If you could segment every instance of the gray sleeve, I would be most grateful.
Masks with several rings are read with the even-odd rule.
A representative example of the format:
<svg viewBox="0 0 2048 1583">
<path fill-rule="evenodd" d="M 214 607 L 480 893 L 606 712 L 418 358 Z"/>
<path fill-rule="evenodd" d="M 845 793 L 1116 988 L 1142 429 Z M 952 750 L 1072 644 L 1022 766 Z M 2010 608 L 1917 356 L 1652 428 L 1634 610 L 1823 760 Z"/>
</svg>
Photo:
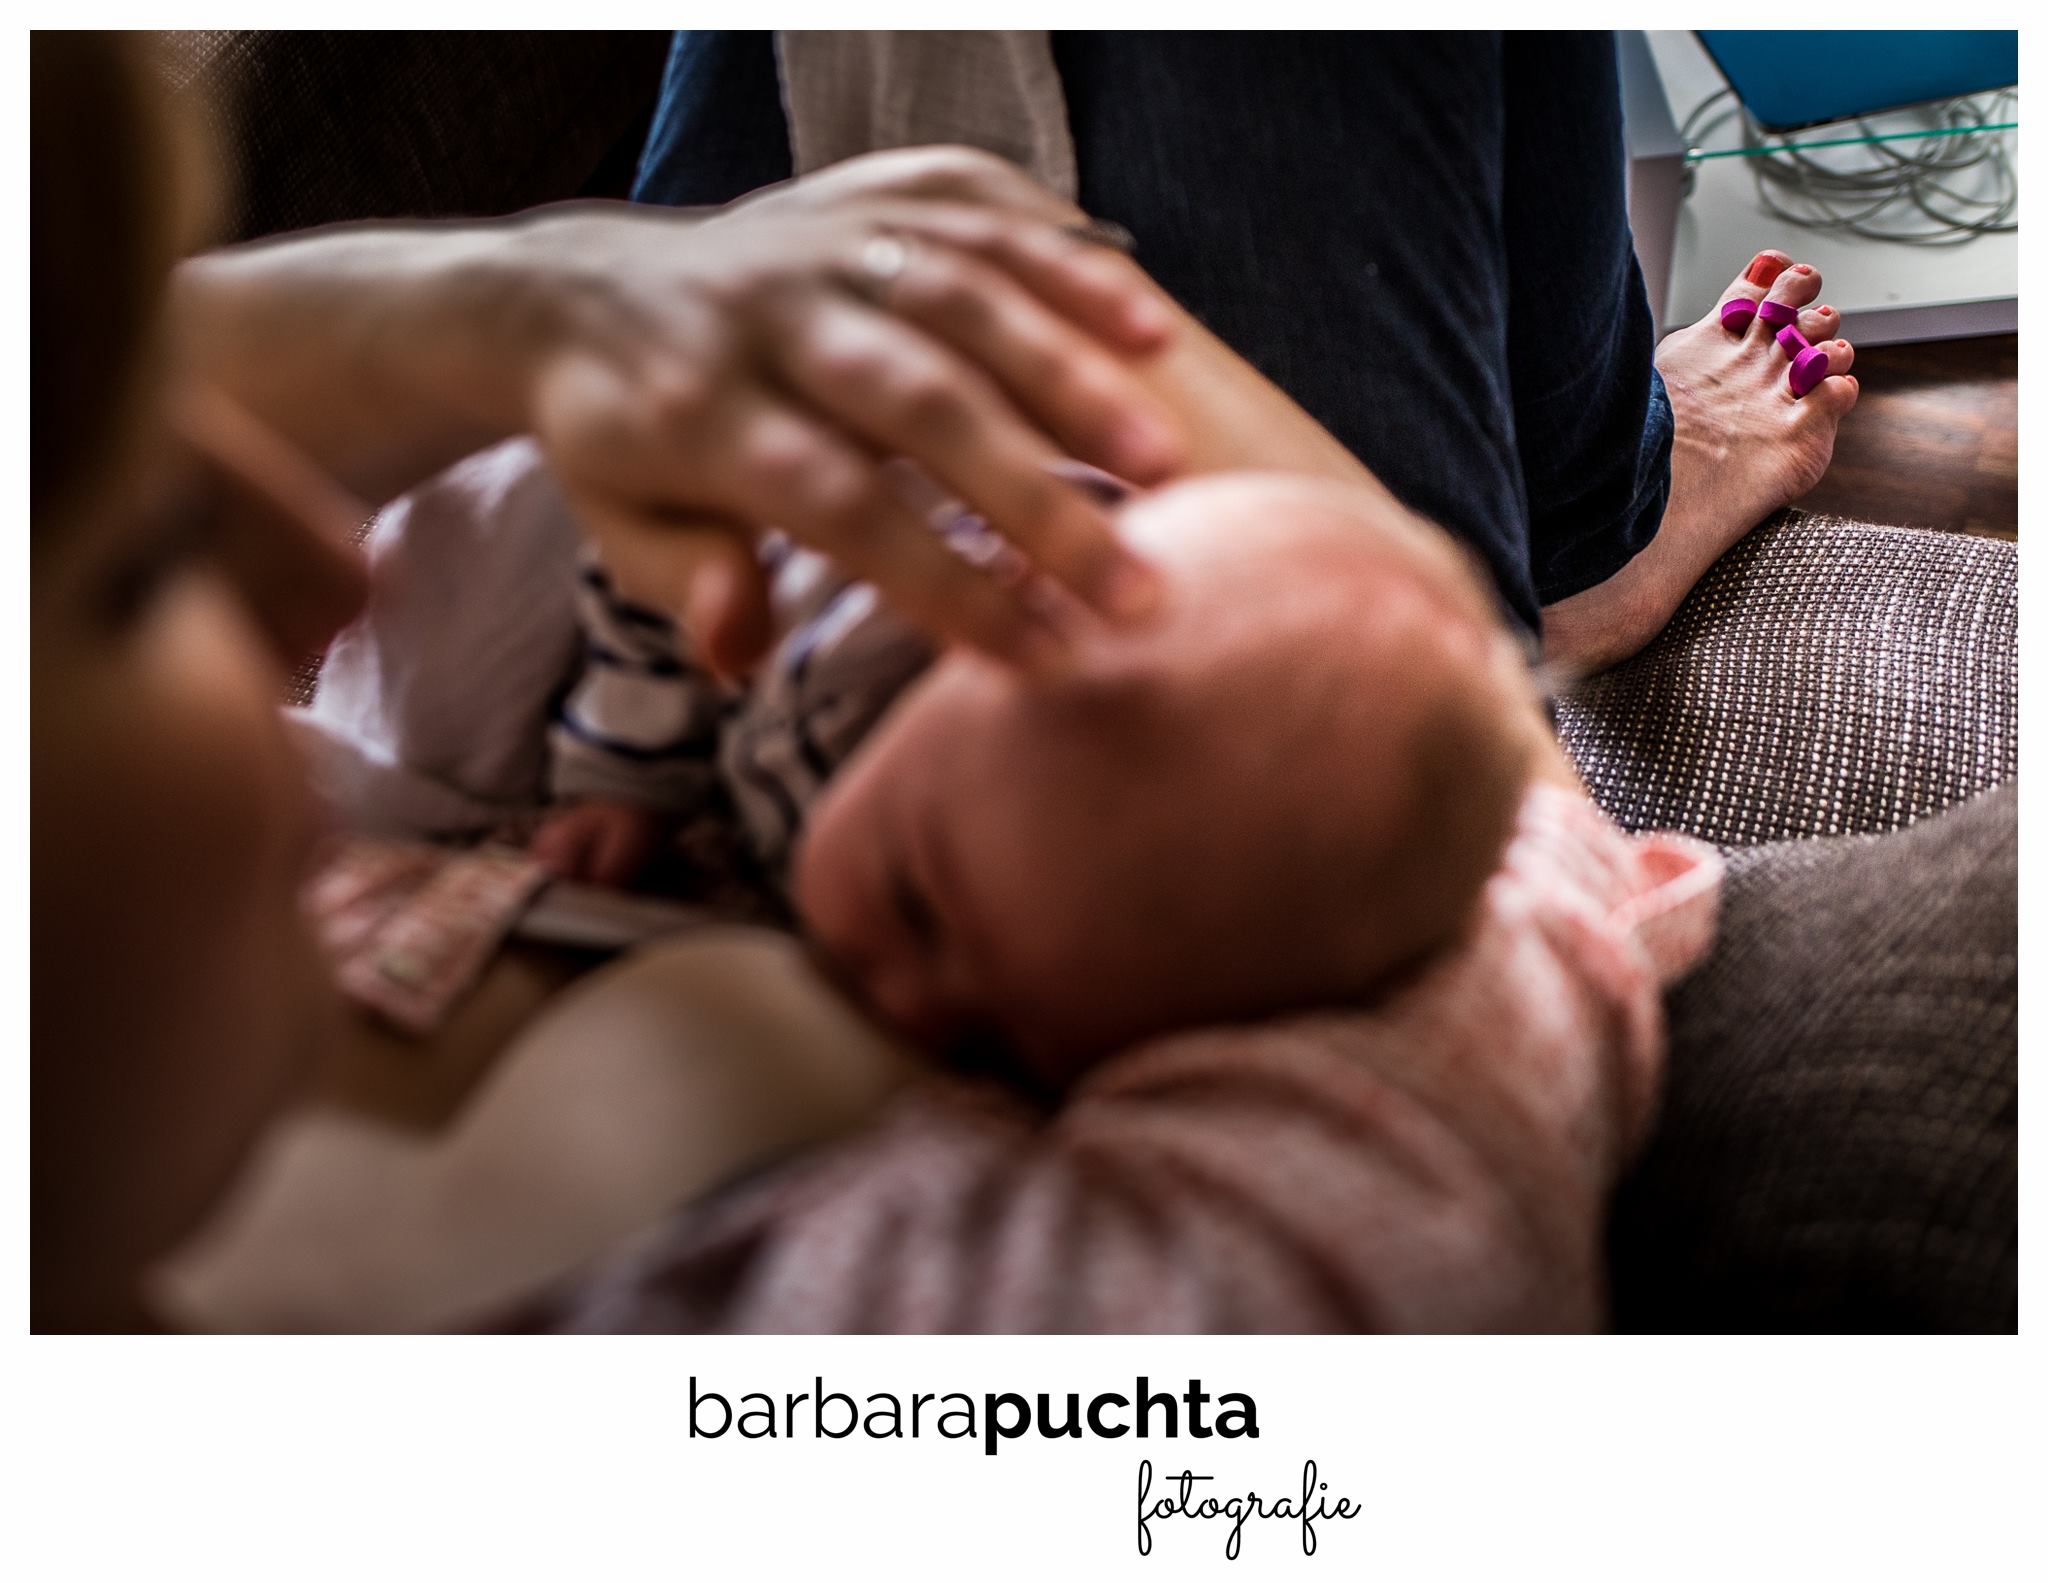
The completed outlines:
<svg viewBox="0 0 2048 1583">
<path fill-rule="evenodd" d="M 776 605 L 787 631 L 726 725 L 720 751 L 720 770 L 756 857 L 772 875 L 782 873 L 811 803 L 901 691 L 930 662 L 930 645 L 888 610 L 870 584 L 848 582 L 817 555 L 797 550 L 781 559 L 775 577 Z"/>
<path fill-rule="evenodd" d="M 690 657 L 682 635 L 665 615 L 621 597 L 596 562 L 587 558 L 579 569 L 577 608 L 583 634 L 583 668 L 559 706 L 549 736 L 549 790 L 556 800 L 599 799 L 631 802 L 688 814 L 701 805 L 715 784 L 717 736 L 729 702 L 727 688 Z"/>
</svg>

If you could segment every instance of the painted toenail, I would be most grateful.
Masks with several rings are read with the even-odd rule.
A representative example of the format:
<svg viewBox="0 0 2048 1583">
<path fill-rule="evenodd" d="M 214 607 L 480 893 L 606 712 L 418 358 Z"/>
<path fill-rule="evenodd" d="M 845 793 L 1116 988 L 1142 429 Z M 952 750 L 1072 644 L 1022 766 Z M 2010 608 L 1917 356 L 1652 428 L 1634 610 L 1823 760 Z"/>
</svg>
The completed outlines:
<svg viewBox="0 0 2048 1583">
<path fill-rule="evenodd" d="M 1762 287 L 1770 286 L 1787 265 L 1784 260 L 1767 253 L 1759 253 L 1753 260 L 1743 278 L 1750 283 Z"/>
<path fill-rule="evenodd" d="M 1832 315 L 1834 311 L 1831 306 L 1825 305 L 1821 305 L 1816 311 L 1822 315 Z"/>
<path fill-rule="evenodd" d="M 1805 275 L 1809 275 L 1814 272 L 1812 266 L 1802 263 L 1794 266 L 1795 272 Z"/>
</svg>

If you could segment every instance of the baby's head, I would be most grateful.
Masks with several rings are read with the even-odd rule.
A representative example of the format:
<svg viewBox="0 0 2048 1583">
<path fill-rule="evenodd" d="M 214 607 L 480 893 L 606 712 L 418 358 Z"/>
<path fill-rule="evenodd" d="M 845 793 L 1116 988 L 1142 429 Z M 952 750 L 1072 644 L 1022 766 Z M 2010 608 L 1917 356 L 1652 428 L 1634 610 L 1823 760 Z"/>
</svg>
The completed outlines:
<svg viewBox="0 0 2048 1583">
<path fill-rule="evenodd" d="M 1163 1031 L 1351 1000 L 1450 940 L 1498 862 L 1524 785 L 1538 716 L 1514 646 L 1450 542 L 1376 490 L 1286 476 L 1242 474 L 1183 483 L 1126 507 L 1121 529 L 1168 577 L 1166 608 L 1140 632 L 1090 631 L 1059 678 L 1029 678 L 962 651 L 947 655 L 902 697 L 819 802 L 796 860 L 795 897 L 807 930 L 844 980 L 882 1020 L 927 1043 L 993 1032 L 1043 1078 L 1060 1082 L 1098 1053 Z"/>
</svg>

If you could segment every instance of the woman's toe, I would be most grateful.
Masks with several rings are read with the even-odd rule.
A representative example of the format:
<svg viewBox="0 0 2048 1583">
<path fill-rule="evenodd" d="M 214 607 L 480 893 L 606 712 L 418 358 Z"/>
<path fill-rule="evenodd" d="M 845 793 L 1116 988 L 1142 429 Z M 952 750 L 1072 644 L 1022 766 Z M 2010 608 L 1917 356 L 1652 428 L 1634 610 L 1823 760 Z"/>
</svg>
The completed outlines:
<svg viewBox="0 0 2048 1583">
<path fill-rule="evenodd" d="M 1855 405 L 1860 394 L 1860 382 L 1852 375 L 1824 378 L 1799 405 L 1805 411 L 1816 414 L 1831 421 L 1839 422 Z"/>
<path fill-rule="evenodd" d="M 1798 310 L 1815 301 L 1821 287 L 1820 272 L 1810 264 L 1795 263 L 1776 276 L 1764 299 Z M 1748 337 L 1760 345 L 1775 338 L 1776 331 L 1760 314 L 1748 329 Z"/>
<path fill-rule="evenodd" d="M 1765 249 L 1756 254 L 1744 271 L 1731 285 L 1725 296 L 1743 295 L 1757 301 L 1794 262 L 1789 255 L 1778 249 Z"/>
<path fill-rule="evenodd" d="M 1825 354 L 1825 369 L 1816 376 L 1810 368 L 1805 371 L 1804 379 L 1796 377 L 1800 362 L 1808 355 L 1803 351 L 1788 365 L 1786 378 L 1782 388 L 1783 394 L 1793 402 L 1810 401 L 1815 392 L 1847 375 L 1854 363 L 1855 353 L 1851 343 L 1840 338 L 1814 344 L 1814 351 Z"/>
<path fill-rule="evenodd" d="M 1800 333 L 1814 346 L 1841 336 L 1841 315 L 1829 305 L 1817 304 L 1801 311 L 1797 322 Z"/>
<path fill-rule="evenodd" d="M 1741 275 L 1736 278 L 1722 295 L 1721 302 L 1709 316 L 1718 318 L 1727 302 L 1740 300 L 1753 304 L 1761 300 L 1769 289 L 1792 264 L 1790 256 L 1776 249 L 1767 249 L 1757 253 Z"/>
</svg>

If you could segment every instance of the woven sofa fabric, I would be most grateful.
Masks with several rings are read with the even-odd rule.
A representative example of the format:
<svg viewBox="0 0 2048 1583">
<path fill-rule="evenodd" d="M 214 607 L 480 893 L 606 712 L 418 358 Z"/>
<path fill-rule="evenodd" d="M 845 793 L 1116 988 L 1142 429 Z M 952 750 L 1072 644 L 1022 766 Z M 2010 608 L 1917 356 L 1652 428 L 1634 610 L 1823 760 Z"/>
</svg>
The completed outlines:
<svg viewBox="0 0 2048 1583">
<path fill-rule="evenodd" d="M 1558 702 L 1559 734 L 1597 801 L 1625 828 L 1675 828 L 1727 846 L 1900 828 L 2012 778 L 2017 768 L 2017 547 L 2015 543 L 1785 511 L 1751 534 L 1710 569 L 1663 634 L 1635 659 L 1571 688 Z"/>
<path fill-rule="evenodd" d="M 1662 1113 L 1645 1155 L 1620 1192 L 1610 1241 L 1615 1321 L 1624 1330 L 2014 1330 L 2017 1325 L 2017 783 L 1897 834 L 1759 846 L 1732 855 L 1722 931 L 1708 960 L 1670 996 L 1670 1046 Z"/>
<path fill-rule="evenodd" d="M 229 174 L 223 240 L 233 241 L 349 219 L 498 215 L 583 193 L 614 161 L 627 178 L 658 89 L 669 35 L 661 32 L 354 32 L 213 30 L 160 34 L 163 69 L 174 93 L 192 102 L 210 127 Z"/>
</svg>

